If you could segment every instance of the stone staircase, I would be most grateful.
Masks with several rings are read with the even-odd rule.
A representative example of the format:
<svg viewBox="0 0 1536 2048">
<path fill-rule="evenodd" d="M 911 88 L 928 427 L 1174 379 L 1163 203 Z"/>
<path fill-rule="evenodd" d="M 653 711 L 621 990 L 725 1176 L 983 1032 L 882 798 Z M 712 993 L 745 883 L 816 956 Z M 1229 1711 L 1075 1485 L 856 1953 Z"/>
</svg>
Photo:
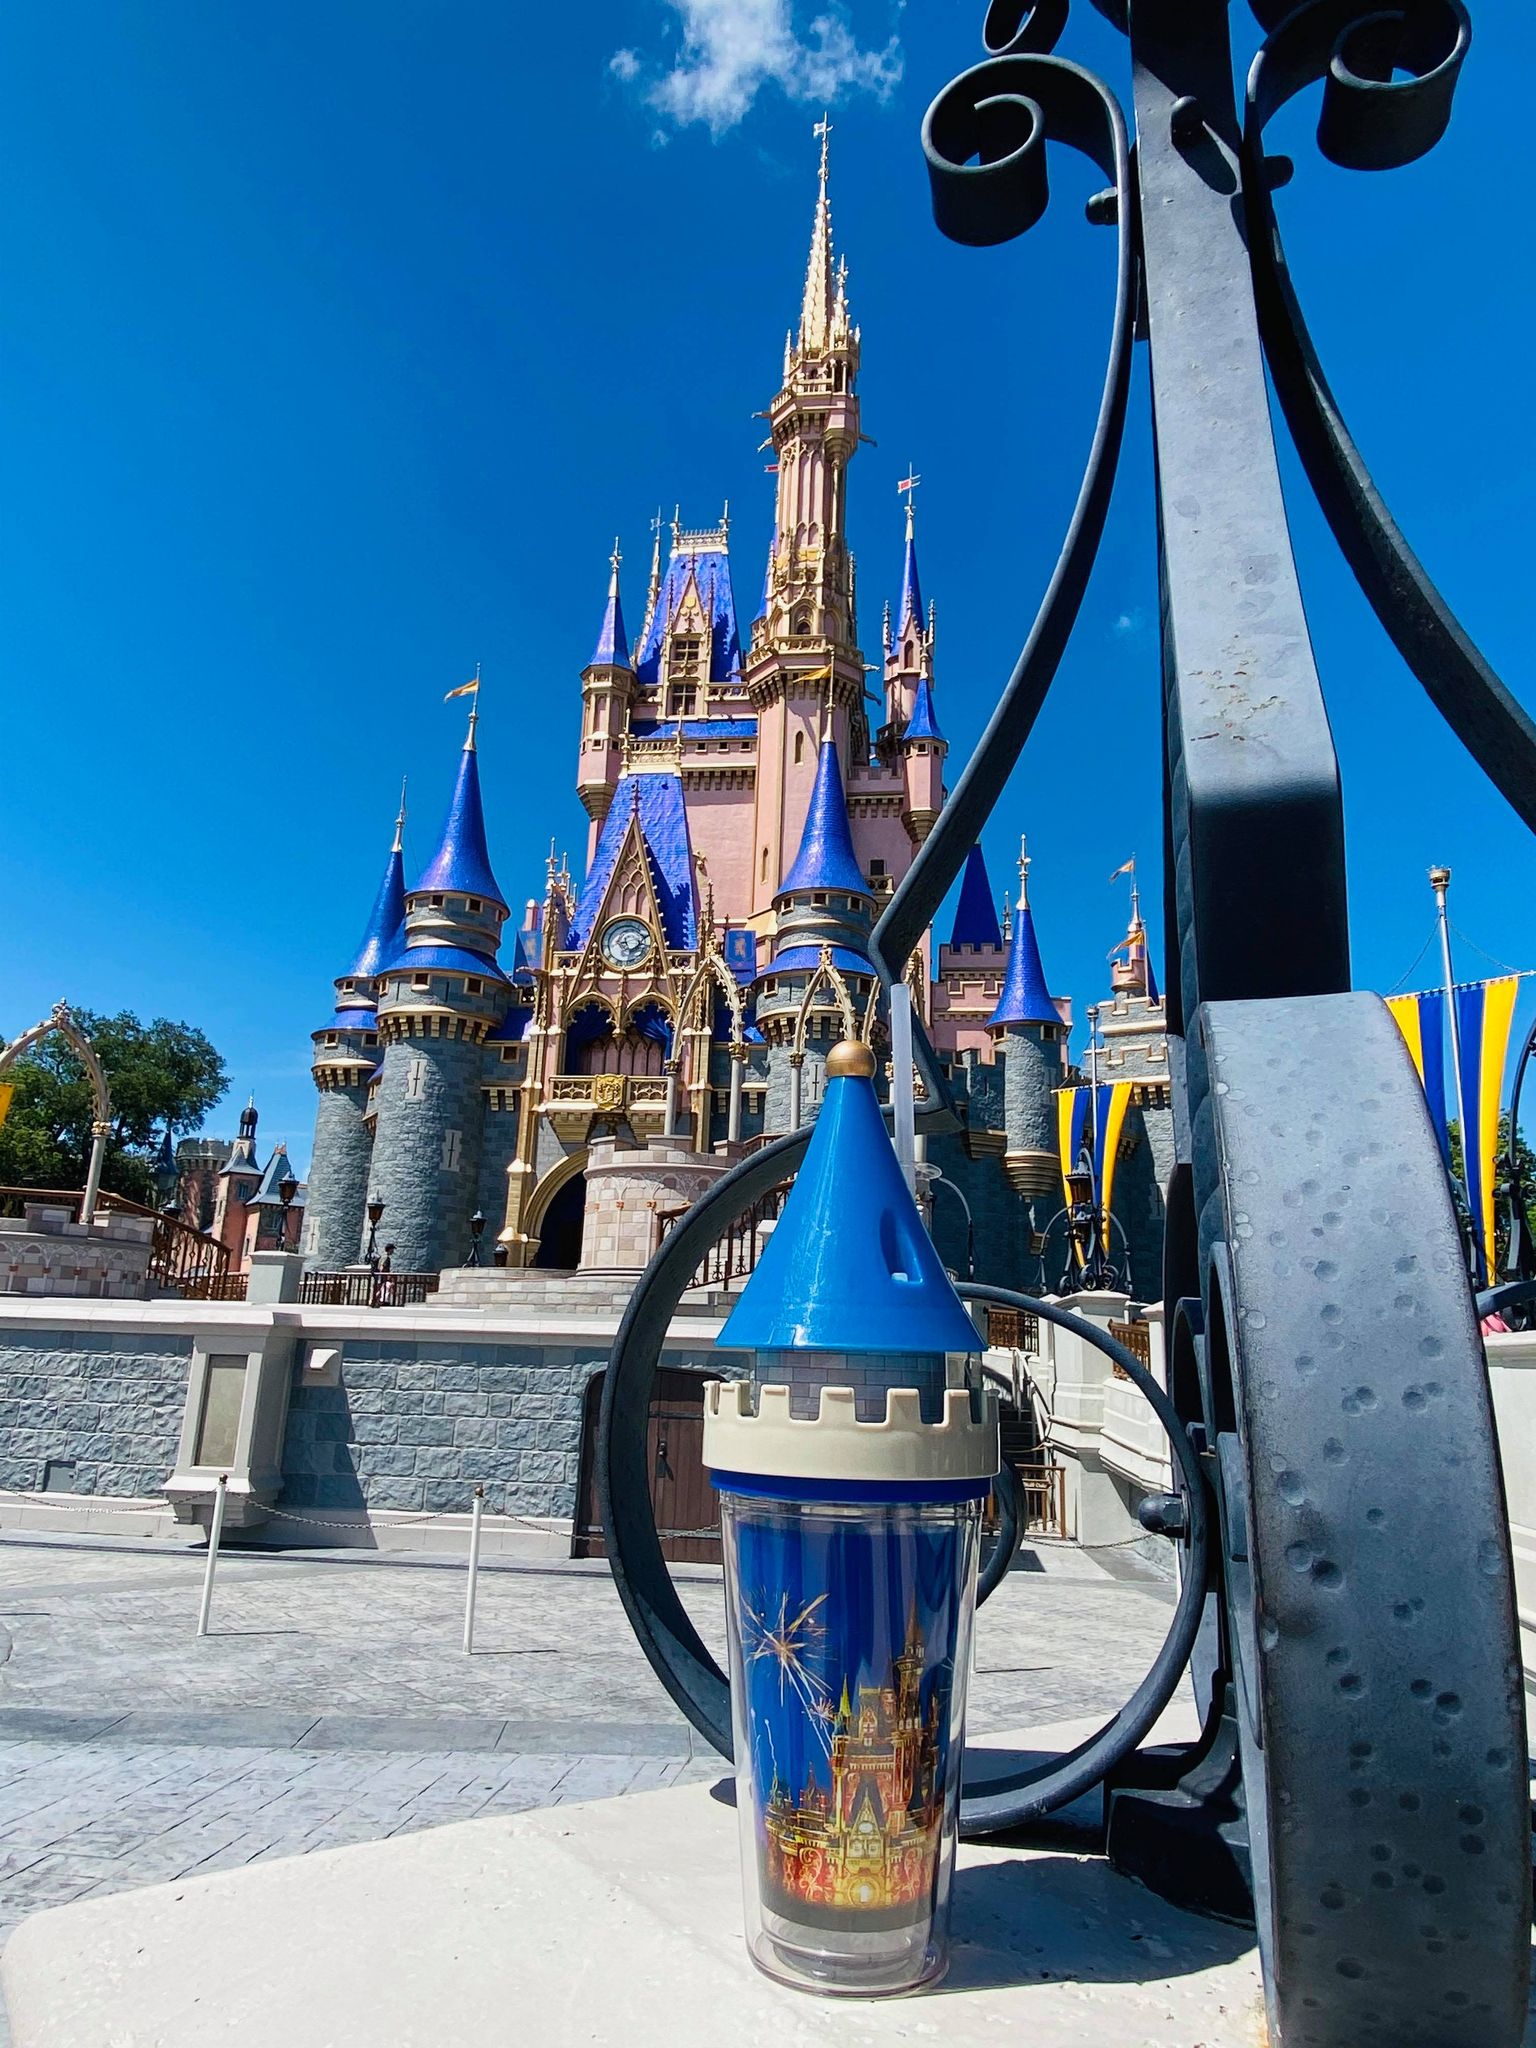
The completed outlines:
<svg viewBox="0 0 1536 2048">
<path fill-rule="evenodd" d="M 424 1312 L 447 1310 L 510 1314 L 575 1314 L 617 1316 L 626 1308 L 638 1274 L 566 1272 L 536 1268 L 469 1267 L 443 1270 L 438 1289 L 423 1306 Z M 691 1289 L 678 1304 L 677 1316 L 719 1320 L 728 1312 L 740 1291 L 740 1286 Z"/>
</svg>

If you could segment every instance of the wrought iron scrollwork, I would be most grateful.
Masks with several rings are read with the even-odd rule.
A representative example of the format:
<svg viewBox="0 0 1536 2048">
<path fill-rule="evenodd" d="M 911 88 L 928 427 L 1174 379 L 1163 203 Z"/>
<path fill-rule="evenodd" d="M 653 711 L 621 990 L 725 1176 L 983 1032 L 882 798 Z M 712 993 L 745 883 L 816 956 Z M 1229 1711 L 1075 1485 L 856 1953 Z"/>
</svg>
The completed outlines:
<svg viewBox="0 0 1536 2048">
<path fill-rule="evenodd" d="M 1354 0 L 1314 0 L 1282 18 L 1255 59 L 1248 81 L 1244 130 L 1245 190 L 1256 297 L 1265 351 L 1289 429 L 1334 537 L 1392 642 L 1457 737 L 1527 826 L 1536 831 L 1536 723 L 1513 697 L 1450 608 L 1395 523 L 1348 428 L 1322 367 L 1302 312 L 1279 233 L 1263 141 L 1265 127 L 1282 107 L 1319 81 L 1324 89 L 1317 133 L 1321 152 L 1345 168 L 1379 170 L 1409 164 L 1433 148 L 1445 131 L 1472 30 L 1461 0 L 1411 0 L 1389 13 Z"/>
</svg>

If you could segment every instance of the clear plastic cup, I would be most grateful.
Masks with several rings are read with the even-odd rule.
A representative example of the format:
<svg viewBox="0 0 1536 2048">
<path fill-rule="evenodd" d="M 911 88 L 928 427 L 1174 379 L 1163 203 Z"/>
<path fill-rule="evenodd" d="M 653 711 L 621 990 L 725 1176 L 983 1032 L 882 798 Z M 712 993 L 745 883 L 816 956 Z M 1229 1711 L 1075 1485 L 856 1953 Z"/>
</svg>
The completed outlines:
<svg viewBox="0 0 1536 2048">
<path fill-rule="evenodd" d="M 920 1499 L 813 1500 L 795 1482 L 755 1481 L 746 1493 L 735 1476 L 721 1494 L 739 1817 L 748 1948 L 758 1967 L 786 1984 L 825 1995 L 868 1997 L 905 1994 L 937 1980 L 947 1967 L 950 1914 L 983 1481 L 913 1486 Z"/>
</svg>

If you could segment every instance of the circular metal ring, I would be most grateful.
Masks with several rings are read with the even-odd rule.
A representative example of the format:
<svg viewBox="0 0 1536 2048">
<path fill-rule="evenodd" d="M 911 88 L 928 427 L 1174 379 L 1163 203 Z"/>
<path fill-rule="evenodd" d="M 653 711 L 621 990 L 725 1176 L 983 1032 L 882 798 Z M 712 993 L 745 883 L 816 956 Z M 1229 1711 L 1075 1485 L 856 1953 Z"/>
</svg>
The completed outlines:
<svg viewBox="0 0 1536 2048">
<path fill-rule="evenodd" d="M 797 1133 L 742 1161 L 679 1223 L 656 1254 L 627 1306 L 613 1348 L 604 1387 L 597 1460 L 599 1494 L 615 1585 L 644 1653 L 679 1709 L 724 1758 L 732 1757 L 729 1685 L 684 1609 L 663 1558 L 651 1506 L 646 1460 L 646 1439 L 651 1389 L 672 1315 L 700 1259 L 719 1234 L 719 1214 L 735 1215 L 784 1177 L 803 1155 L 810 1135 Z M 1205 1589 L 1208 1523 L 1203 1478 L 1192 1446 L 1169 1398 L 1137 1359 L 1100 1328 L 1069 1311 L 1009 1290 L 968 1283 L 958 1288 L 962 1298 L 1022 1310 L 1075 1332 L 1111 1359 L 1141 1389 L 1168 1432 L 1188 1503 L 1187 1553 L 1178 1604 L 1159 1655 L 1125 1705 L 1085 1743 L 1048 1763 L 1009 1775 L 962 1802 L 961 1832 L 984 1835 L 1026 1824 L 1089 1790 L 1141 1742 L 1171 1697 L 1198 1634 Z"/>
</svg>

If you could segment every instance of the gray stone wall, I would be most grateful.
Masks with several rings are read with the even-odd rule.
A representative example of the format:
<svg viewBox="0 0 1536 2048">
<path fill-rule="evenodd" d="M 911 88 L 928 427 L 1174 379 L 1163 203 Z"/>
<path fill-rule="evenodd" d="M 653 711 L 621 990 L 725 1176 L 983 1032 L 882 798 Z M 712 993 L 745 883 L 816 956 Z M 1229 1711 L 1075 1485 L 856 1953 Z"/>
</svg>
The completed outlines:
<svg viewBox="0 0 1536 2048">
<path fill-rule="evenodd" d="M 278 1503 L 289 1510 L 467 1510 L 475 1483 L 485 1483 L 487 1511 L 571 1518 L 575 1511 L 585 1386 L 607 1358 L 601 1339 L 586 1347 L 509 1341 L 500 1344 L 386 1337 L 380 1341 L 345 1339 L 337 1386 L 305 1386 L 303 1351 L 296 1362 L 283 1459 L 284 1487 Z"/>
<path fill-rule="evenodd" d="M 1031 1224 L 1031 1206 L 1009 1185 L 1000 1160 L 994 1157 L 968 1158 L 960 1137 L 948 1135 L 928 1140 L 928 1159 L 941 1169 L 944 1179 L 958 1188 L 969 1205 L 974 1225 L 975 1278 L 982 1282 L 1034 1292 L 1039 1280 L 1039 1262 L 1029 1255 L 1028 1240 Z M 961 1278 L 966 1277 L 966 1216 L 959 1200 L 940 1186 L 931 1192 L 931 1234 L 946 1268 Z M 1034 1205 L 1048 1215 L 1052 1205 L 1048 1202 Z"/>
<path fill-rule="evenodd" d="M 336 1270 L 359 1261 L 363 1242 L 373 1139 L 364 1119 L 367 1084 L 351 1087 L 325 1087 L 319 1091 L 303 1242 L 311 1265 L 324 1270 Z"/>
<path fill-rule="evenodd" d="M 1122 1144 L 1130 1143 L 1129 1155 L 1118 1159 L 1112 1193 L 1112 1213 L 1127 1235 L 1131 1267 L 1131 1290 L 1140 1301 L 1161 1299 L 1163 1250 L 1165 1230 L 1165 1190 L 1173 1168 L 1172 1110 L 1132 1108 L 1127 1115 Z M 1122 1251 L 1116 1235 L 1116 1257 Z"/>
<path fill-rule="evenodd" d="M 141 1497 L 158 1493 L 175 1466 L 193 1346 L 190 1337 L 55 1329 L 36 1332 L 14 1329 L 0 1332 L 0 1486 L 23 1490 L 41 1488 L 48 1459 L 74 1459 L 75 1469 L 66 1489 L 73 1493 Z"/>
<path fill-rule="evenodd" d="M 943 1353 L 837 1353 L 817 1351 L 811 1352 L 758 1352 L 752 1376 L 754 1387 L 769 1384 L 788 1386 L 790 1416 L 813 1420 L 819 1413 L 822 1387 L 852 1388 L 857 1420 L 882 1423 L 886 1417 L 888 1392 L 895 1388 L 916 1388 L 920 1396 L 920 1411 L 925 1421 L 942 1422 L 947 1363 Z"/>
<path fill-rule="evenodd" d="M 374 1188 L 386 1202 L 378 1241 L 395 1243 L 394 1266 L 397 1271 L 430 1271 L 462 1263 L 469 1241 L 469 1218 L 477 1204 L 484 1110 L 481 1088 L 482 1049 L 470 1039 L 424 1036 L 393 1042 L 386 1051 L 379 1088 L 372 1168 Z M 457 1158 L 450 1164 L 446 1147 L 451 1132 L 458 1132 Z M 421 1061 L 419 1086 L 413 1090 L 409 1079 L 416 1061 Z"/>
<path fill-rule="evenodd" d="M 482 1257 L 488 1262 L 498 1234 L 505 1224 L 508 1195 L 507 1171 L 516 1154 L 520 1113 L 514 1108 L 499 1109 L 488 1105 L 485 1109 L 478 1181 L 477 1204 L 487 1219 L 482 1245 Z"/>
<path fill-rule="evenodd" d="M 1055 1156 L 1058 1143 L 1054 1095 L 1062 1080 L 1061 1046 L 1057 1040 L 1042 1043 L 1038 1030 L 1021 1026 L 1009 1029 L 1002 1040 L 1005 1057 L 1004 1089 L 1005 1127 L 1009 1151 L 1043 1151 Z"/>
</svg>

